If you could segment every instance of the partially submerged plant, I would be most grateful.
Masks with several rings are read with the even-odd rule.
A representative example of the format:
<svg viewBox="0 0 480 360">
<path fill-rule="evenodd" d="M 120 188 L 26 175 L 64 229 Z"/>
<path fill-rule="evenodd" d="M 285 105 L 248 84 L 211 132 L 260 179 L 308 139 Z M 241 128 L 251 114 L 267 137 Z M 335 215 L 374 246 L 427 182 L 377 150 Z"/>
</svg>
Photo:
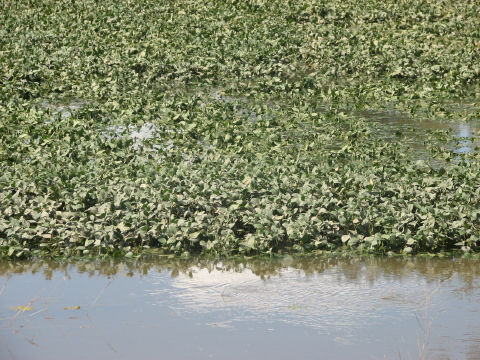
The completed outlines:
<svg viewBox="0 0 480 360">
<path fill-rule="evenodd" d="M 470 99 L 477 94 L 480 71 L 477 18 L 480 8 L 476 2 L 457 4 L 410 1 L 396 2 L 365 1 L 353 4 L 313 2 L 199 1 L 172 4 L 154 1 L 120 4 L 111 1 L 78 3 L 43 1 L 32 3 L 1 2 L 0 83 L 0 250 L 5 256 L 22 257 L 46 253 L 57 256 L 116 254 L 134 256 L 142 249 L 156 247 L 175 253 L 253 254 L 345 248 L 384 253 L 390 251 L 410 253 L 451 249 L 478 250 L 480 231 L 479 155 L 474 148 L 480 106 Z M 447 127 L 430 132 L 415 124 L 422 122 L 471 122 L 471 134 L 459 140 Z M 397 113 L 410 117 L 409 128 L 388 127 L 384 124 Z M 380 109 L 393 107 L 392 111 L 379 120 Z M 458 152 L 467 143 L 470 151 Z"/>
</svg>

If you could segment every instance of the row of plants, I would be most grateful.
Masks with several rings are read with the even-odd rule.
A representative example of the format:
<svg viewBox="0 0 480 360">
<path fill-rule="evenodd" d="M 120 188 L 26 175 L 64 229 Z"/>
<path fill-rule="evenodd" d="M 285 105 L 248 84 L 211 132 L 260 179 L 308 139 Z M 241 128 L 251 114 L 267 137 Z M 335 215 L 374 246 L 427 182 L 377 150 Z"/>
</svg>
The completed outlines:
<svg viewBox="0 0 480 360">
<path fill-rule="evenodd" d="M 479 153 L 457 153 L 455 144 L 465 140 L 448 131 L 397 130 L 386 141 L 382 124 L 360 115 L 360 110 L 392 108 L 420 122 L 425 120 L 478 123 L 480 109 L 474 98 L 479 94 L 480 62 L 480 31 L 477 25 L 480 5 L 475 2 L 423 1 L 362 1 L 352 4 L 339 1 L 191 1 L 187 2 L 139 1 L 45 1 L 0 2 L 0 242 L 1 253 L 7 257 L 99 255 L 118 254 L 133 256 L 152 247 L 176 254 L 270 254 L 294 251 L 349 249 L 370 252 L 478 251 L 480 231 Z"/>
</svg>

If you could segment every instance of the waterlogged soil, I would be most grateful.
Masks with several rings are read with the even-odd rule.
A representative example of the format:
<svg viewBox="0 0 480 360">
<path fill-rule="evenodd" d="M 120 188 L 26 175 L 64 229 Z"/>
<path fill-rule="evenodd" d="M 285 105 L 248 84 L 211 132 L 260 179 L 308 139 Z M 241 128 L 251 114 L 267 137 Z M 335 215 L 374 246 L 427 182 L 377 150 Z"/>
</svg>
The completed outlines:
<svg viewBox="0 0 480 360">
<path fill-rule="evenodd" d="M 5 359 L 159 359 L 263 359 L 267 358 L 286 359 L 480 359 L 480 266 L 478 259 L 454 258 L 355 258 L 287 257 L 275 260 L 184 260 L 176 258 L 161 257 L 155 260 L 51 262 L 0 262 L 0 358 Z"/>
<path fill-rule="evenodd" d="M 341 113 L 345 112 L 354 118 L 362 118 L 377 125 L 373 131 L 381 142 L 401 139 L 416 151 L 415 160 L 426 160 L 438 166 L 446 166 L 446 163 L 436 162 L 426 145 L 426 138 L 432 133 L 450 133 L 453 139 L 450 143 L 444 144 L 441 136 L 437 137 L 437 146 L 445 146 L 457 154 L 465 154 L 478 152 L 480 145 L 478 137 L 480 133 L 480 103 L 475 99 L 468 101 L 443 100 L 438 106 L 444 111 L 435 117 L 421 116 L 421 112 L 416 117 L 405 113 L 392 107 L 388 110 L 382 109 L 354 110 L 349 109 L 337 110 Z M 234 108 L 233 115 L 242 118 L 254 124 L 259 121 L 274 120 L 275 112 L 288 107 L 288 103 L 278 99 L 270 101 L 267 105 L 262 107 L 253 99 L 242 96 L 235 96 L 227 95 L 221 89 L 208 87 L 203 88 L 194 87 L 181 89 L 182 93 L 201 98 L 200 108 L 215 104 L 230 104 Z M 134 124 L 124 125 L 113 124 L 100 131 L 102 136 L 109 140 L 122 138 L 124 136 L 133 140 L 132 148 L 138 150 L 147 140 L 161 138 L 161 133 L 155 123 L 147 122 L 138 126 Z M 78 99 L 74 99 L 67 102 L 52 102 L 45 99 L 37 108 L 49 110 L 53 120 L 60 114 L 61 119 L 71 117 L 73 111 L 81 109 L 89 103 Z M 165 146 L 155 145 L 150 150 L 162 150 L 167 151 L 172 148 L 172 141 Z M 327 106 L 317 105 L 316 110 L 323 113 L 333 110 Z M 210 144 L 206 144 L 205 151 L 216 149 Z M 305 123 L 303 131 L 308 132 L 309 123 Z M 169 133 L 181 133 L 182 131 L 171 129 Z M 261 115 L 262 109 L 268 109 L 268 113 Z M 332 148 L 338 148 L 338 144 L 332 144 Z M 168 115 L 164 113 L 159 116 L 164 118 Z M 303 136 L 300 129 L 298 136 Z M 468 115 L 468 122 L 464 119 Z"/>
</svg>

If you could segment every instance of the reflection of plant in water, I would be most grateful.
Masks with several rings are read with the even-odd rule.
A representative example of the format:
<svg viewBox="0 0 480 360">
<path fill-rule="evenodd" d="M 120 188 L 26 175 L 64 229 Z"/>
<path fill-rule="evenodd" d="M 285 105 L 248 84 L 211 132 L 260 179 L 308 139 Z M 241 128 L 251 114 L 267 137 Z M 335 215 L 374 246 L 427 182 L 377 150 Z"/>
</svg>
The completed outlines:
<svg viewBox="0 0 480 360">
<path fill-rule="evenodd" d="M 44 260 L 33 261 L 0 262 L 0 275 L 8 277 L 17 274 L 28 272 L 35 273 L 42 272 L 47 279 L 51 279 L 56 271 L 68 277 L 71 272 L 85 273 L 94 276 L 100 275 L 107 276 L 122 274 L 126 276 L 141 276 L 153 271 L 158 272 L 168 271 L 173 278 L 179 274 L 193 275 L 195 270 L 205 269 L 210 272 L 214 270 L 240 272 L 247 269 L 261 278 L 278 276 L 284 269 L 296 269 L 307 275 L 318 274 L 330 269 L 336 268 L 348 279 L 354 280 L 361 276 L 374 283 L 376 279 L 385 276 L 400 278 L 407 276 L 413 271 L 433 281 L 448 279 L 455 274 L 460 278 L 465 285 L 461 292 L 467 292 L 472 290 L 480 274 L 479 260 L 468 258 L 447 259 L 412 257 L 403 258 L 391 257 L 363 257 L 359 256 L 343 257 L 311 256 L 288 256 L 280 258 L 266 259 L 257 258 L 247 259 L 243 258 L 221 259 L 197 258 L 184 259 L 164 256 L 125 260 L 110 259 L 106 260 L 74 260 L 61 262 Z"/>
<path fill-rule="evenodd" d="M 432 289 L 437 286 L 439 279 L 448 279 L 451 273 L 457 272 L 465 284 L 469 276 L 478 277 L 478 260 L 462 259 L 387 258 L 355 257 L 345 258 L 302 256 L 277 259 L 238 259 L 222 260 L 165 258 L 122 261 L 110 259 L 106 261 L 94 261 L 50 262 L 54 278 L 66 286 L 70 286 L 80 280 L 91 290 L 90 284 L 94 282 L 100 285 L 94 293 L 87 294 L 89 300 L 80 302 L 82 315 L 92 308 L 87 317 L 90 332 L 113 351 L 118 348 L 112 335 L 102 330 L 103 326 L 95 316 L 100 313 L 105 314 L 105 306 L 111 306 L 111 301 L 102 297 L 111 295 L 109 284 L 115 282 L 117 290 L 122 288 L 121 284 L 138 290 L 146 286 L 140 293 L 149 297 L 155 306 L 172 306 L 182 314 L 220 312 L 231 309 L 227 315 L 212 319 L 212 326 L 223 326 L 222 320 L 243 321 L 264 321 L 277 314 L 282 322 L 305 326 L 316 329 L 344 332 L 343 337 L 355 336 L 355 331 L 363 326 L 370 326 L 380 319 L 389 319 L 393 313 L 402 313 L 401 321 L 410 314 L 422 300 L 417 290 L 423 286 Z M 14 272 L 35 272 L 37 280 L 46 273 L 42 270 L 50 267 L 47 260 L 39 263 L 25 262 L 11 263 L 0 264 L 0 274 L 8 279 Z M 431 298 L 436 293 L 435 289 L 425 301 L 424 309 L 418 311 L 418 321 L 423 332 L 419 337 L 419 353 L 426 354 L 431 323 Z M 142 276 L 148 273 L 148 277 L 140 281 L 127 278 L 131 276 Z M 57 306 L 61 313 L 66 305 L 77 305 L 70 299 L 68 303 Z M 414 318 L 405 319 L 415 329 Z M 71 276 L 72 281 L 63 281 L 64 275 Z M 413 350 L 411 345 L 416 342 L 412 338 L 407 347 Z M 130 301 L 128 296 L 122 301 L 124 306 Z M 143 303 L 143 299 L 136 294 L 135 298 Z M 100 298 L 102 303 L 96 308 Z M 88 277 L 96 278 L 89 282 Z"/>
<path fill-rule="evenodd" d="M 431 317 L 430 310 L 431 302 L 433 297 L 440 287 L 439 285 L 428 293 L 425 297 L 423 313 L 422 312 L 419 316 L 418 311 L 415 315 L 418 323 L 422 331 L 422 336 L 418 340 L 418 344 L 419 360 L 423 360 L 426 359 L 428 344 L 433 321 Z"/>
<path fill-rule="evenodd" d="M 438 285 L 425 295 L 423 310 L 419 315 L 418 310 L 415 315 L 418 323 L 422 331 L 422 337 L 418 339 L 418 343 L 419 359 L 422 360 L 426 359 L 428 347 L 428 344 L 434 319 L 432 318 L 431 309 L 432 302 L 433 298 L 437 292 L 441 289 L 443 283 L 451 279 L 452 277 L 457 275 L 462 276 L 461 273 L 453 272 L 446 277 L 445 278 L 446 273 L 442 274 L 442 278 L 439 280 Z M 469 274 L 469 277 L 479 275 L 477 274 Z"/>
<path fill-rule="evenodd" d="M 428 352 L 429 342 L 433 325 L 434 319 L 431 312 L 432 305 L 432 301 L 434 297 L 440 290 L 443 283 L 451 279 L 455 275 L 461 275 L 461 273 L 453 272 L 448 277 L 444 277 L 445 274 L 442 274 L 441 279 L 435 287 L 431 290 L 425 294 L 423 303 L 422 308 L 418 308 L 415 312 L 415 317 L 418 325 L 420 329 L 420 333 L 417 337 L 417 342 L 418 360 L 426 360 L 428 357 Z M 402 359 L 401 351 L 398 352 L 399 359 Z M 411 358 L 409 354 L 409 359 Z M 476 267 L 476 263 L 474 266 Z"/>
</svg>

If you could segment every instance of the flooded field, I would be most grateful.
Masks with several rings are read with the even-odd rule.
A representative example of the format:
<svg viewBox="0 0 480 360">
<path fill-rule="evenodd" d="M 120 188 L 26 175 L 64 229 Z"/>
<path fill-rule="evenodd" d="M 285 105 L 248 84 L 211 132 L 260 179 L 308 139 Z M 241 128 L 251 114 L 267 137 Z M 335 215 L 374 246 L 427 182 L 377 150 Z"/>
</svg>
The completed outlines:
<svg viewBox="0 0 480 360">
<path fill-rule="evenodd" d="M 287 257 L 276 260 L 185 260 L 162 257 L 155 260 L 130 261 L 26 262 L 0 264 L 0 359 L 159 359 L 261 359 L 265 358 L 290 359 L 480 359 L 480 269 L 478 260 L 468 259 Z"/>
<path fill-rule="evenodd" d="M 450 100 L 445 100 L 437 105 L 446 111 L 446 118 L 421 117 L 421 111 L 415 116 L 409 115 L 393 108 L 389 110 L 363 110 L 339 109 L 338 112 L 343 112 L 356 119 L 364 119 L 374 125 L 373 132 L 378 139 L 384 142 L 401 140 L 414 150 L 416 160 L 425 160 L 435 167 L 449 166 L 447 163 L 432 159 L 432 152 L 426 145 L 429 134 L 439 133 L 452 134 L 453 141 L 446 144 L 441 143 L 442 137 L 438 137 L 432 146 L 443 146 L 458 155 L 477 153 L 480 146 L 478 136 L 480 132 L 479 116 L 478 109 L 480 105 L 476 100 L 454 102 Z M 265 105 L 255 100 L 242 95 L 226 95 L 226 91 L 216 88 L 204 87 L 206 88 L 182 88 L 183 93 L 198 101 L 200 109 L 215 106 L 225 107 L 230 117 L 240 119 L 251 126 L 260 121 L 267 122 L 283 116 L 290 106 L 285 100 L 272 100 Z M 142 149 L 150 151 L 169 152 L 173 147 L 173 140 L 164 141 L 165 135 L 173 133 L 179 135 L 185 134 L 185 130 L 159 128 L 159 126 L 169 115 L 165 112 L 160 112 L 155 122 L 147 122 L 140 125 L 132 123 L 125 125 L 113 124 L 98 130 L 101 135 L 108 140 L 118 140 L 124 137 L 132 140 L 132 148 L 136 150 Z M 87 106 L 89 102 L 77 99 L 60 102 L 55 102 L 46 100 L 36 105 L 37 109 L 48 110 L 51 115 L 53 121 L 59 117 L 63 119 L 69 118 L 75 112 Z M 294 133 L 299 138 L 315 131 L 310 121 L 301 125 Z M 204 141 L 197 141 L 203 151 L 216 150 L 216 146 Z M 332 111 L 330 107 L 322 105 L 314 107 L 319 113 L 326 114 Z M 173 93 L 165 96 L 171 102 L 178 95 L 174 90 Z M 331 143 L 331 149 L 338 148 L 339 144 Z M 148 140 L 152 142 L 151 146 L 145 145 Z M 465 121 L 465 117 L 469 117 L 471 121 Z"/>
<path fill-rule="evenodd" d="M 417 153 L 417 159 L 428 160 L 432 166 L 437 167 L 445 166 L 446 164 L 431 159 L 431 154 L 426 146 L 426 140 L 430 134 L 452 133 L 454 140 L 447 144 L 443 144 L 440 140 L 437 145 L 446 147 L 458 155 L 473 153 L 478 153 L 480 143 L 478 139 L 479 129 L 478 118 L 473 121 L 463 121 L 459 114 L 471 109 L 464 104 L 455 104 L 456 106 L 449 104 L 450 113 L 458 116 L 453 116 L 451 120 L 437 119 L 422 119 L 422 117 L 413 117 L 395 110 L 387 111 L 360 111 L 355 113 L 355 115 L 376 123 L 379 125 L 376 131 L 377 136 L 385 141 L 397 140 L 401 138 Z"/>
<path fill-rule="evenodd" d="M 0 1 L 0 240 L 0 262 L 0 359 L 480 359 L 480 137 L 480 1 L 239 1 L 34 1 Z M 288 257 L 284 254 L 321 254 L 374 254 L 377 258 Z M 198 255 L 213 258 L 272 258 L 276 260 L 185 260 Z M 83 257 L 114 261 L 23 261 L 29 259 L 79 259 Z M 440 258 L 445 254 L 462 253 L 463 258 Z M 148 260 L 141 256 L 146 253 L 166 255 Z M 426 253 L 437 258 L 410 257 Z"/>
</svg>

